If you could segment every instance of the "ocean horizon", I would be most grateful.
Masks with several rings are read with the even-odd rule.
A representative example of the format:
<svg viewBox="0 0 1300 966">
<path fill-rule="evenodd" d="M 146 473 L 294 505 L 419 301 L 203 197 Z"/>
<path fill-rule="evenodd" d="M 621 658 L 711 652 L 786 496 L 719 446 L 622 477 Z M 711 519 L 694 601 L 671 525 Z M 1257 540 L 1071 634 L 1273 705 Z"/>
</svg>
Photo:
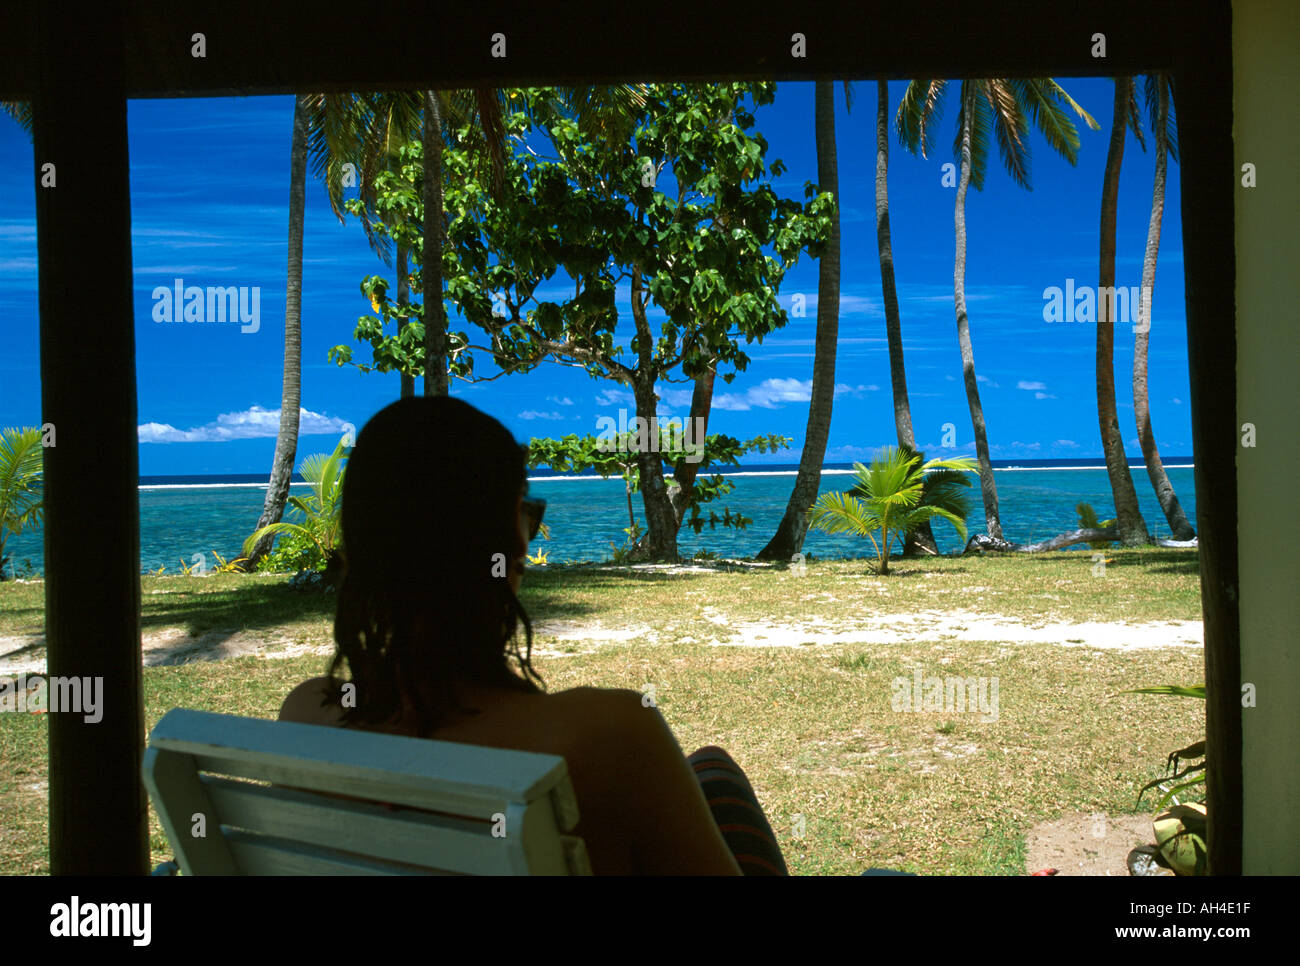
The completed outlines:
<svg viewBox="0 0 1300 966">
<path fill-rule="evenodd" d="M 201 562 L 204 570 L 217 567 L 217 556 L 233 560 L 259 518 L 267 484 L 265 475 L 141 476 L 140 489 L 141 570 L 175 573 Z M 1102 519 L 1113 516 L 1112 496 L 1103 458 L 993 461 L 1005 538 L 1018 543 L 1040 540 L 1078 527 L 1077 503 L 1088 502 Z M 621 477 L 553 473 L 542 469 L 529 476 L 531 493 L 547 500 L 546 519 L 552 538 L 534 540 L 531 553 L 546 552 L 548 563 L 606 562 L 627 540 L 628 497 Z M 732 479 L 736 488 L 722 499 L 701 508 L 705 521 L 699 534 L 684 523 L 677 539 L 683 558 L 701 553 L 731 558 L 752 557 L 768 542 L 784 512 L 798 464 L 754 464 L 705 471 Z M 867 539 L 810 531 L 804 546 L 805 554 L 827 558 L 865 557 L 872 553 Z M 7 540 L 6 552 L 21 576 L 43 574 L 43 534 L 37 527 Z M 1168 537 L 1170 532 L 1141 462 L 1129 462 L 1145 523 L 1156 536 Z M 1190 459 L 1173 457 L 1165 465 L 1186 515 L 1195 522 L 1194 470 Z M 819 493 L 848 489 L 852 463 L 825 464 Z M 978 483 L 972 479 L 968 535 L 985 531 L 986 524 Z M 940 521 L 933 527 L 940 552 L 959 552 L 964 544 L 950 524 Z M 707 520 L 711 510 L 721 517 L 725 508 L 749 520 L 745 528 L 710 526 Z M 632 505 L 638 524 L 644 525 L 641 495 L 633 494 Z M 308 485 L 297 478 L 292 485 L 300 491 Z"/>
</svg>

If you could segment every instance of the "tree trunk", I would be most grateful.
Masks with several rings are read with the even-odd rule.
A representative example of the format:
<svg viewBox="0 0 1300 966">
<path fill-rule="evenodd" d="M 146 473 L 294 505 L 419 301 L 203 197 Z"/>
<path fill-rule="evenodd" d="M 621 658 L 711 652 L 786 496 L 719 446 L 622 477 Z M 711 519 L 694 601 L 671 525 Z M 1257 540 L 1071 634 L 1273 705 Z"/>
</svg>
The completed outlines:
<svg viewBox="0 0 1300 966">
<path fill-rule="evenodd" d="M 716 373 L 712 367 L 695 379 L 687 429 L 691 436 L 692 442 L 696 442 L 694 431 L 697 419 L 701 419 L 700 445 L 706 438 Z M 689 506 L 700 463 L 678 460 L 669 488 L 675 517 L 679 529 Z"/>
<path fill-rule="evenodd" d="M 1132 89 L 1132 78 L 1116 78 L 1115 83 L 1114 114 L 1104 177 L 1101 211 L 1099 284 L 1097 312 L 1096 363 L 1096 382 L 1099 422 L 1103 448 L 1116 511 L 1116 524 L 1123 546 L 1135 546 L 1147 543 L 1148 533 L 1140 512 L 1118 424 L 1113 369 L 1115 250 L 1119 179 Z"/>
<path fill-rule="evenodd" d="M 664 475 L 658 422 L 653 360 L 654 343 L 646 315 L 643 277 L 639 265 L 632 265 L 631 308 L 637 335 L 635 341 L 639 358 L 633 387 L 637 417 L 642 418 L 647 429 L 646 445 L 639 446 L 636 454 L 647 527 L 646 533 L 633 552 L 633 559 L 677 561 L 678 557 L 677 540 L 678 523 Z"/>
<path fill-rule="evenodd" d="M 916 448 L 907 389 L 901 332 L 901 325 L 892 252 L 887 182 L 889 149 L 888 83 L 884 78 L 877 81 L 878 100 L 876 134 L 877 153 L 876 158 L 875 193 L 878 249 L 885 316 L 896 433 L 899 445 Z M 920 552 L 937 553 L 937 548 L 929 522 L 925 521 L 905 541 L 903 557 L 914 556 Z"/>
<path fill-rule="evenodd" d="M 819 285 L 812 387 L 808 419 L 798 473 L 784 516 L 775 534 L 757 556 L 761 560 L 789 560 L 802 549 L 808 526 L 808 511 L 816 500 L 820 485 L 821 470 L 829 435 L 832 412 L 840 297 L 840 194 L 838 185 L 834 119 L 833 85 L 831 80 L 818 80 L 815 85 L 815 134 L 818 162 L 819 191 L 831 191 L 836 203 L 829 239 L 819 263 Z"/>
<path fill-rule="evenodd" d="M 283 373 L 280 421 L 273 464 L 263 510 L 255 530 L 281 521 L 293 474 L 299 430 L 301 398 L 301 311 L 302 263 L 307 147 L 307 107 L 305 95 L 299 95 L 295 102 L 291 156 L 291 168 Z M 255 544 L 245 568 L 251 569 L 270 551 L 275 534 L 268 534 Z"/>
<path fill-rule="evenodd" d="M 445 396 L 449 394 L 449 380 L 447 362 L 447 321 L 443 296 L 442 260 L 444 199 L 442 154 L 443 150 L 442 117 L 438 97 L 434 91 L 426 91 L 422 134 L 423 172 L 424 246 L 422 269 L 425 335 L 424 395 L 429 396 Z"/>
<path fill-rule="evenodd" d="M 1156 148 L 1155 177 L 1139 307 L 1138 324 L 1135 330 L 1135 349 L 1133 371 L 1134 408 L 1139 440 L 1149 478 L 1175 540 L 1183 541 L 1191 539 L 1195 533 L 1183 510 L 1161 461 L 1151 424 L 1148 391 L 1148 349 L 1156 268 L 1160 240 L 1167 170 L 1166 132 L 1168 104 L 1168 78 L 1160 74 L 1157 78 L 1159 94 L 1157 129 L 1152 133 Z"/>
<path fill-rule="evenodd" d="M 975 371 L 964 288 L 966 248 L 965 201 L 971 175 L 972 117 L 975 109 L 974 88 L 970 82 L 962 81 L 963 108 L 961 138 L 961 162 L 955 209 L 956 253 L 954 275 L 954 296 L 958 334 L 964 381 L 973 428 L 988 535 L 999 541 L 1002 537 L 997 492 L 992 470 L 985 424 Z"/>
<path fill-rule="evenodd" d="M 407 250 L 404 245 L 399 244 L 396 249 L 396 271 L 398 276 L 397 297 L 397 303 L 400 309 L 405 309 L 409 303 L 409 287 Z M 400 398 L 414 397 L 414 379 L 412 375 L 404 371 L 400 373 Z M 399 316 L 398 325 L 399 340 L 408 323 L 404 317 Z"/>
</svg>

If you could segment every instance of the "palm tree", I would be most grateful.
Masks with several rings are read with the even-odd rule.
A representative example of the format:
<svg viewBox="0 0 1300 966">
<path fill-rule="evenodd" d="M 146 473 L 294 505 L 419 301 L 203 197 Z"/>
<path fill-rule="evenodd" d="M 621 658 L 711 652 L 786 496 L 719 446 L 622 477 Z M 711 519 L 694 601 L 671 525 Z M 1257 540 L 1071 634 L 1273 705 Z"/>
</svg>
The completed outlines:
<svg viewBox="0 0 1300 966">
<path fill-rule="evenodd" d="M 831 533 L 852 533 L 869 537 L 877 553 L 879 574 L 887 575 L 892 539 L 903 540 L 921 524 L 938 516 L 951 522 L 964 543 L 966 535 L 964 514 L 969 508 L 959 494 L 945 492 L 957 485 L 947 474 L 960 474 L 977 468 L 970 459 L 934 460 L 923 464 L 919 453 L 889 446 L 867 467 L 855 463 L 856 484 L 850 491 L 825 493 L 812 508 L 810 526 Z M 932 471 L 945 473 L 945 477 L 931 486 L 931 502 L 924 501 L 926 475 Z"/>
<path fill-rule="evenodd" d="M 1125 546 L 1141 545 L 1150 539 L 1140 511 L 1118 424 L 1113 365 L 1114 319 L 1114 300 L 1113 291 L 1115 276 L 1116 229 L 1119 179 L 1127 127 L 1133 126 L 1140 140 L 1142 136 L 1137 111 L 1133 77 L 1121 77 L 1114 80 L 1115 88 L 1111 134 L 1104 176 L 1101 209 L 1099 287 L 1097 312 L 1096 361 L 1096 379 L 1099 425 L 1121 543 Z"/>
<path fill-rule="evenodd" d="M 818 299 L 812 386 L 807 425 L 797 476 L 785 513 L 775 534 L 756 557 L 761 560 L 789 560 L 802 549 L 808 526 L 808 508 L 813 504 L 820 486 L 821 469 L 829 434 L 834 392 L 834 380 L 838 332 L 840 283 L 840 194 L 838 184 L 834 119 L 833 86 L 832 80 L 817 80 L 815 84 L 815 136 L 818 164 L 818 189 L 832 193 L 836 201 L 829 238 L 819 262 Z"/>
<path fill-rule="evenodd" d="M 1146 74 L 1144 81 L 1144 99 L 1149 112 L 1151 133 L 1156 149 L 1156 157 L 1152 204 L 1144 261 L 1138 324 L 1135 330 L 1135 347 L 1133 371 L 1133 394 L 1138 436 L 1149 478 L 1175 540 L 1189 540 L 1196 535 L 1184 512 L 1161 461 L 1151 424 L 1147 376 L 1147 363 L 1154 283 L 1164 204 L 1167 158 L 1179 161 L 1171 82 L 1168 74 Z"/>
<path fill-rule="evenodd" d="M 925 454 L 906 444 L 897 447 L 904 457 L 916 460 L 918 464 L 917 473 L 921 475 L 921 491 L 919 506 L 936 506 L 964 519 L 969 516 L 971 505 L 966 491 L 972 486 L 966 471 L 976 468 L 976 463 L 968 460 L 959 461 L 962 469 L 944 468 L 937 464 L 927 463 Z M 929 528 L 928 520 L 921 520 L 916 527 L 908 529 L 904 536 L 904 551 L 913 544 L 916 533 L 922 528 Z M 855 485 L 849 492 L 860 499 L 867 498 L 871 495 L 859 485 Z"/>
<path fill-rule="evenodd" d="M 1079 145 L 1078 132 L 1059 102 L 1064 101 L 1095 130 L 1098 123 L 1051 78 L 1008 78 L 1004 79 L 967 79 L 960 82 L 960 109 L 954 150 L 960 163 L 955 210 L 956 253 L 954 275 L 954 301 L 964 381 L 973 428 L 988 535 L 1001 541 L 1002 532 L 996 487 L 992 472 L 986 428 L 974 364 L 965 294 L 965 261 L 966 247 L 965 198 L 970 183 L 982 191 L 991 135 L 995 136 L 1006 168 L 1018 185 L 1029 188 L 1029 158 L 1028 128 L 1030 120 L 1043 134 L 1049 145 L 1074 165 Z M 947 81 L 920 78 L 909 83 L 896 115 L 900 141 L 910 150 L 928 156 Z"/>
<path fill-rule="evenodd" d="M 915 447 L 905 371 L 899 307 L 895 278 L 889 212 L 888 187 L 889 123 L 888 84 L 885 78 L 877 80 L 876 159 L 875 193 L 878 249 L 884 309 L 897 440 L 900 447 Z M 914 553 L 918 548 L 930 553 L 937 553 L 937 547 L 928 522 L 923 522 L 909 538 L 903 556 Z"/>
<path fill-rule="evenodd" d="M 3 549 L 8 536 L 16 536 L 29 526 L 40 525 L 43 514 L 41 484 L 43 469 L 42 433 L 39 427 L 25 429 L 7 428 L 0 431 L 0 580 L 5 579 L 5 566 L 7 559 Z"/>
<path fill-rule="evenodd" d="M 267 537 L 282 533 L 296 535 L 310 540 L 317 550 L 320 562 L 328 563 L 338 549 L 341 535 L 341 501 L 346 460 L 351 449 L 341 439 L 332 454 L 315 454 L 304 459 L 299 470 L 305 481 L 312 486 L 311 492 L 306 499 L 294 496 L 289 498 L 288 503 L 303 516 L 303 523 L 276 522 L 250 535 L 244 543 L 243 551 L 246 555 L 257 542 Z"/>
<path fill-rule="evenodd" d="M 291 166 L 283 376 L 279 426 L 272 468 L 263 509 L 255 530 L 262 535 L 250 549 L 245 567 L 251 570 L 270 549 L 275 535 L 266 529 L 281 519 L 289 492 L 298 441 L 301 398 L 301 307 L 303 231 L 305 211 L 305 192 L 309 129 L 310 95 L 299 94 L 295 99 L 291 153 Z"/>
</svg>

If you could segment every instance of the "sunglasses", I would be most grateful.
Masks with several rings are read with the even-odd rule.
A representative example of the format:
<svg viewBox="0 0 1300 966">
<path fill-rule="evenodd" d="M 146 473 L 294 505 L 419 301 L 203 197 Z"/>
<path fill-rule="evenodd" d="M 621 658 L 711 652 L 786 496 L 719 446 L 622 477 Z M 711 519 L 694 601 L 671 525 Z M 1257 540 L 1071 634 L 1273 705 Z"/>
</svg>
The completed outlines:
<svg viewBox="0 0 1300 966">
<path fill-rule="evenodd" d="M 546 500 L 539 498 L 525 498 L 522 502 L 521 510 L 528 520 L 529 524 L 529 541 L 536 538 L 540 529 L 546 506 Z"/>
</svg>

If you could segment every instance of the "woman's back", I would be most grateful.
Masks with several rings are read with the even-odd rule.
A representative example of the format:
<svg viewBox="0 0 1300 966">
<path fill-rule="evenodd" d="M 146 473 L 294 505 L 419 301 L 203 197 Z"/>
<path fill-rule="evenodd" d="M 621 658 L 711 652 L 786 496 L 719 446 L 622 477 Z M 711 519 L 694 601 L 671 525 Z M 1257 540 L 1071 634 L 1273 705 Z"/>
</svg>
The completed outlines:
<svg viewBox="0 0 1300 966">
<path fill-rule="evenodd" d="M 594 874 L 740 874 L 740 869 L 719 830 L 691 768 L 662 716 L 634 691 L 581 687 L 553 694 L 486 689 L 467 691 L 463 701 L 481 713 L 456 715 L 427 737 L 436 740 L 557 755 L 565 759 L 578 802 L 580 821 L 573 833 L 584 839 Z M 280 719 L 320 725 L 339 725 L 341 708 L 320 705 L 330 686 L 326 677 L 306 681 L 289 695 L 281 710 Z M 412 723 L 401 722 L 369 729 L 410 736 L 418 734 Z"/>
</svg>

